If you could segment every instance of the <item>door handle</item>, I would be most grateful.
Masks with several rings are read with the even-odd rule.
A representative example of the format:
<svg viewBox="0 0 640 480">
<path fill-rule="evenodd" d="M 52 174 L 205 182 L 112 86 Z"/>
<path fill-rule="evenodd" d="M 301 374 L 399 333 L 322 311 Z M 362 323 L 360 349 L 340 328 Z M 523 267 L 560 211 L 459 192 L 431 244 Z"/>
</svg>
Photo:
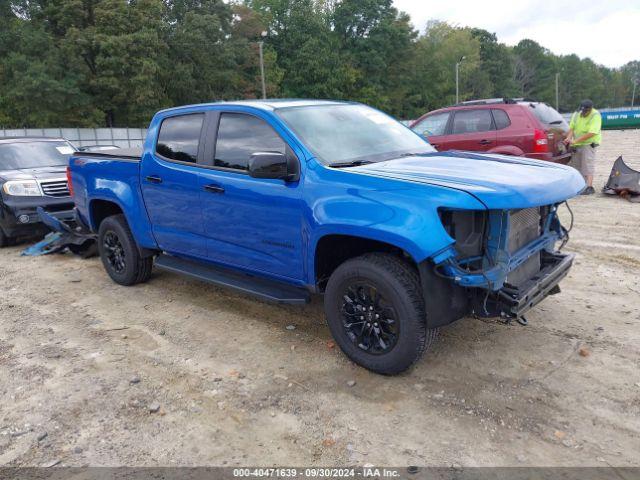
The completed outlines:
<svg viewBox="0 0 640 480">
<path fill-rule="evenodd" d="M 493 142 L 490 142 L 492 141 L 485 139 L 483 139 L 478 142 L 481 145 L 487 145 Z"/>
<path fill-rule="evenodd" d="M 160 177 L 155 175 L 150 175 L 152 176 L 147 176 L 146 179 L 148 182 L 158 184 L 162 183 L 162 179 Z"/>
<path fill-rule="evenodd" d="M 221 194 L 225 192 L 225 190 L 222 186 L 214 184 L 204 185 L 204 190 L 205 190 L 212 193 L 217 193 Z"/>
</svg>

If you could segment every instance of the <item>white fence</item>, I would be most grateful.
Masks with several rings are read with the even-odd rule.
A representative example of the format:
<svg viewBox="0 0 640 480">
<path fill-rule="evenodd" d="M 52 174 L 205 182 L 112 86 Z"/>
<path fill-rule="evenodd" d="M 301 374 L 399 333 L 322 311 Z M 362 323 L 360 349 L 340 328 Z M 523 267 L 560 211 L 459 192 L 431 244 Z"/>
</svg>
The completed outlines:
<svg viewBox="0 0 640 480">
<path fill-rule="evenodd" d="M 115 145 L 122 148 L 137 147 L 142 147 L 146 133 L 146 129 L 141 128 L 44 128 L 42 129 L 0 129 L 0 138 L 4 137 L 27 136 L 39 136 L 61 138 L 65 138 L 77 147 L 92 145 Z"/>
</svg>

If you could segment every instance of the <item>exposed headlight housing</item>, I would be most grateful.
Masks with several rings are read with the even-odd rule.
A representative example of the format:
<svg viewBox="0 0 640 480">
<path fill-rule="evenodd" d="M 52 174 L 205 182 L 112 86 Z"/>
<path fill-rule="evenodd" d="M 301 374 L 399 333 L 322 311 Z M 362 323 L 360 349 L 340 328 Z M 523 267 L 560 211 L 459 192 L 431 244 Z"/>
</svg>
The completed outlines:
<svg viewBox="0 0 640 480">
<path fill-rule="evenodd" d="M 43 196 L 39 185 L 36 181 L 32 180 L 14 180 L 12 181 L 7 181 L 3 186 L 3 190 L 7 195 L 14 196 Z"/>
<path fill-rule="evenodd" d="M 484 246 L 488 216 L 487 210 L 466 210 L 440 209 L 439 214 L 443 225 L 448 234 L 456 241 L 455 247 L 461 258 L 473 257 L 482 255 Z"/>
</svg>

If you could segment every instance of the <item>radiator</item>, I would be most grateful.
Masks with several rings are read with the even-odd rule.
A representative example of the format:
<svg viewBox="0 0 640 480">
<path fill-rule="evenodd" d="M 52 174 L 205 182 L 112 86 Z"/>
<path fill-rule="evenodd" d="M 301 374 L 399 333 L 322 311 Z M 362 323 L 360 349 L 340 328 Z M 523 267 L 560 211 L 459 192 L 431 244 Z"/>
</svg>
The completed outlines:
<svg viewBox="0 0 640 480">
<path fill-rule="evenodd" d="M 516 210 L 510 211 L 510 226 L 508 242 L 508 247 L 509 253 L 514 253 L 541 235 L 541 209 L 538 207 Z M 506 282 L 513 286 L 517 286 L 532 277 L 541 270 L 541 253 L 537 252 L 528 259 L 522 264 L 508 275 Z"/>
</svg>

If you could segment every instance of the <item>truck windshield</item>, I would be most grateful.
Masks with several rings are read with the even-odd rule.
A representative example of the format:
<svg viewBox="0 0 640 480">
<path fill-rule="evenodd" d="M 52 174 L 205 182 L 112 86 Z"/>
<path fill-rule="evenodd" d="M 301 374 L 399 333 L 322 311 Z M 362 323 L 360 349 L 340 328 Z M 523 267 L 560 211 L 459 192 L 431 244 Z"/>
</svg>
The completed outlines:
<svg viewBox="0 0 640 480">
<path fill-rule="evenodd" d="M 67 166 L 69 157 L 75 150 L 73 146 L 67 142 L 63 141 L 33 141 L 31 142 L 20 142 L 0 144 L 0 170 L 5 170 L 26 169 L 51 166 Z"/>
<path fill-rule="evenodd" d="M 328 165 L 341 165 L 358 164 L 388 160 L 412 154 L 430 153 L 436 151 L 425 140 L 392 118 L 372 108 L 361 105 L 348 104 L 344 105 L 325 105 L 283 108 L 275 111 L 300 138 L 318 159 Z"/>
</svg>

